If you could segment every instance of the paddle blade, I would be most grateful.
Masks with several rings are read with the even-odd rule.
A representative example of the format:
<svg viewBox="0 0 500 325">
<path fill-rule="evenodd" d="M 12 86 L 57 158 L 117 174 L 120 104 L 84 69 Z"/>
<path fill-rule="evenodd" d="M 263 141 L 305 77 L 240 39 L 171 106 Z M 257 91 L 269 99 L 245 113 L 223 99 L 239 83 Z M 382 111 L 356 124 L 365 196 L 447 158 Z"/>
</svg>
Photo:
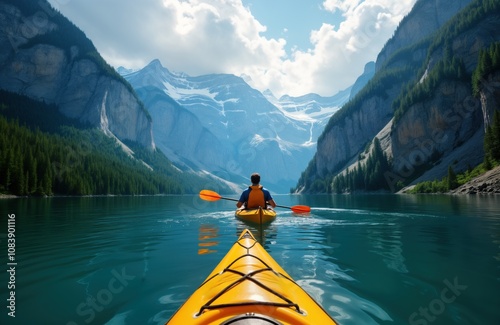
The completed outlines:
<svg viewBox="0 0 500 325">
<path fill-rule="evenodd" d="M 216 192 L 208 190 L 201 190 L 199 194 L 200 198 L 207 201 L 217 201 L 221 199 L 222 197 Z"/>
<path fill-rule="evenodd" d="M 295 205 L 290 208 L 293 212 L 298 213 L 309 213 L 311 210 L 312 209 L 308 206 L 304 205 Z"/>
</svg>

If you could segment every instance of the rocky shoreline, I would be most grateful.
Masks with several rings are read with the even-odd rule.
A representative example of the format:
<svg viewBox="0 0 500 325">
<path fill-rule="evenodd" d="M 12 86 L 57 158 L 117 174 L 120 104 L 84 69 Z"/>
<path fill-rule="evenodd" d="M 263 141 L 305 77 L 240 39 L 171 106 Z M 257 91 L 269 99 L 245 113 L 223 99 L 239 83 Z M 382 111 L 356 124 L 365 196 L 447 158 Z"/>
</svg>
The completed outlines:
<svg viewBox="0 0 500 325">
<path fill-rule="evenodd" d="M 500 194 L 500 166 L 497 167 L 475 178 L 467 183 L 462 185 L 454 190 L 449 192 L 451 194 Z"/>
</svg>

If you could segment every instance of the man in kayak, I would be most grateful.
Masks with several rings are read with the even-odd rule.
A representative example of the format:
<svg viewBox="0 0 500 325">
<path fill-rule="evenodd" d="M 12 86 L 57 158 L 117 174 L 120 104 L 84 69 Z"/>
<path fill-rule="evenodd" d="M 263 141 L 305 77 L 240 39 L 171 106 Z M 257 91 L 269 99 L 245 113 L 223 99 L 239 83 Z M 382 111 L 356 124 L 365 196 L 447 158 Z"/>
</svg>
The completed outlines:
<svg viewBox="0 0 500 325">
<path fill-rule="evenodd" d="M 268 208 L 269 205 L 273 208 L 277 206 L 273 199 L 269 191 L 263 187 L 260 183 L 260 175 L 257 173 L 253 173 L 250 178 L 252 185 L 243 191 L 238 202 L 237 201 L 236 207 L 241 208 L 244 204 L 246 209 L 255 209 L 261 207 Z"/>
</svg>

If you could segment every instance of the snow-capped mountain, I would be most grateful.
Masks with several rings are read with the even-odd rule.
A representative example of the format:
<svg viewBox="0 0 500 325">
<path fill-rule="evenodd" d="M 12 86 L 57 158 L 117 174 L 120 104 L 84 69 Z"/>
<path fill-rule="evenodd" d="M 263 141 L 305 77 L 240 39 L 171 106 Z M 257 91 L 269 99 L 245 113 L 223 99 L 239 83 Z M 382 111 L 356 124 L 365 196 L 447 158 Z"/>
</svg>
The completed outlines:
<svg viewBox="0 0 500 325">
<path fill-rule="evenodd" d="M 301 121 L 305 123 L 310 123 L 311 127 L 310 138 L 310 144 L 315 145 L 317 138 L 332 115 L 339 110 L 342 105 L 350 99 L 351 87 L 331 97 L 325 97 L 315 94 L 309 94 L 298 97 L 293 97 L 286 95 L 278 99 L 277 100 L 270 91 L 266 91 L 262 94 L 286 116 L 291 119 Z"/>
<path fill-rule="evenodd" d="M 253 172 L 259 172 L 266 187 L 278 192 L 287 192 L 296 182 L 314 154 L 316 140 L 330 117 L 349 99 L 349 89 L 335 96 L 326 98 L 312 94 L 296 98 L 287 96 L 277 99 L 268 91 L 264 94 L 250 87 L 242 78 L 228 74 L 215 74 L 193 77 L 184 74 L 174 73 L 163 67 L 159 60 L 155 60 L 139 71 L 118 70 L 132 85 L 152 116 L 153 122 L 153 132 L 156 144 L 172 161 L 190 166 L 194 169 L 208 172 L 238 184 L 247 184 L 249 175 Z"/>
</svg>

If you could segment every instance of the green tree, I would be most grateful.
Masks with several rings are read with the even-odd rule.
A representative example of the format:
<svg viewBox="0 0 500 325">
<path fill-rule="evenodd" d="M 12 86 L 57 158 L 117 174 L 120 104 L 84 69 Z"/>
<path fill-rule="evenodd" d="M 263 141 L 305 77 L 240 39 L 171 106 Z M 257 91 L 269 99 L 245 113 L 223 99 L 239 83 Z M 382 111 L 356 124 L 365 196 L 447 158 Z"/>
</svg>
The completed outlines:
<svg viewBox="0 0 500 325">
<path fill-rule="evenodd" d="M 482 89 L 484 80 L 487 80 L 488 75 L 489 75 L 500 68 L 500 43 L 494 43 L 487 49 L 483 49 L 480 51 L 478 63 L 476 68 L 473 73 L 472 78 L 472 82 L 473 94 L 477 97 Z"/>
<path fill-rule="evenodd" d="M 449 166 L 448 168 L 447 187 L 447 191 L 455 189 L 458 185 L 457 180 L 457 176 L 452 167 L 453 166 Z"/>
<path fill-rule="evenodd" d="M 491 154 L 492 158 L 496 160 L 498 162 L 500 162 L 500 113 L 498 109 L 494 111 L 493 120 L 491 129 L 492 137 L 491 149 Z"/>
<path fill-rule="evenodd" d="M 373 142 L 373 147 L 364 165 L 364 167 L 359 160 L 355 167 L 345 172 L 334 177 L 332 181 L 332 191 L 336 193 L 348 192 L 352 192 L 360 190 L 363 191 L 367 190 L 370 191 L 383 189 L 384 190 L 389 190 L 389 185 L 385 180 L 384 174 L 389 171 L 391 167 L 387 158 L 381 147 L 379 139 L 375 138 Z"/>
<path fill-rule="evenodd" d="M 484 138 L 484 147 L 485 159 L 484 157 L 485 168 L 490 169 L 492 168 L 500 162 L 500 115 L 499 110 L 495 110 L 493 117 L 492 123 L 486 127 L 486 130 Z"/>
</svg>

